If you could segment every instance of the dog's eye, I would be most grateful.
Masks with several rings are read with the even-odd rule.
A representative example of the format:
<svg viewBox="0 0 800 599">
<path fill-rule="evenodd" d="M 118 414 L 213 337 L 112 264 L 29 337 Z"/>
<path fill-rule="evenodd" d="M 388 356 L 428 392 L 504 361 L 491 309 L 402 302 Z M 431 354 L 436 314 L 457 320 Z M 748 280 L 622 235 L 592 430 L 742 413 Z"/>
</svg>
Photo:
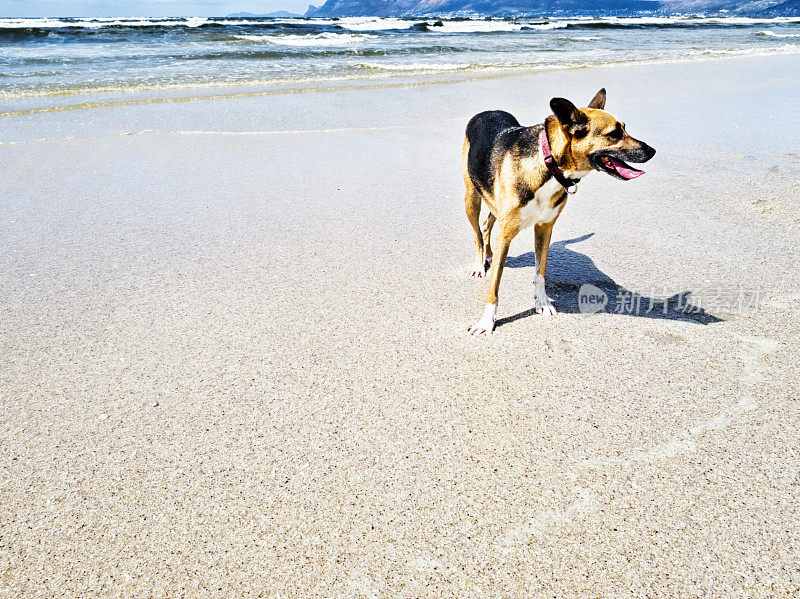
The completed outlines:
<svg viewBox="0 0 800 599">
<path fill-rule="evenodd" d="M 622 139 L 624 135 L 622 126 L 618 123 L 614 129 L 605 134 L 610 139 L 618 141 Z"/>
</svg>

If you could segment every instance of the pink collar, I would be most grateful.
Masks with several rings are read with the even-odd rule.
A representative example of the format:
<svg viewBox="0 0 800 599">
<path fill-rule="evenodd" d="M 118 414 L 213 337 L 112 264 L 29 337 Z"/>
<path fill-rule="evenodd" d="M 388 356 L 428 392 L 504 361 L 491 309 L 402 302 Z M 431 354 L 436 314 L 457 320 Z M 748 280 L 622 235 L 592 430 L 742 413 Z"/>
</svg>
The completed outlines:
<svg viewBox="0 0 800 599">
<path fill-rule="evenodd" d="M 578 181 L 565 176 L 553 156 L 549 142 L 546 122 L 539 137 L 540 141 L 540 147 L 544 162 L 552 175 L 565 189 L 568 194 L 573 194 L 577 192 L 577 185 Z"/>
</svg>

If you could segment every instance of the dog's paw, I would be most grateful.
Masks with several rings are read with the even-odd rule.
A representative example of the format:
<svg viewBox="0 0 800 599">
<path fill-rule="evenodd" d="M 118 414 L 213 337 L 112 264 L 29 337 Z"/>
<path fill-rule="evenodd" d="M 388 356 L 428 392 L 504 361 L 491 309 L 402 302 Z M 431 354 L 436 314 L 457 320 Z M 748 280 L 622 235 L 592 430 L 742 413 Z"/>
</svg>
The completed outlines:
<svg viewBox="0 0 800 599">
<path fill-rule="evenodd" d="M 478 335 L 491 336 L 495 325 L 494 320 L 486 320 L 482 318 L 474 325 L 469 329 L 470 335 Z"/>
<path fill-rule="evenodd" d="M 491 336 L 495 325 L 496 310 L 497 304 L 487 304 L 484 313 L 478 322 L 469 329 L 470 335 L 478 335 Z"/>
<path fill-rule="evenodd" d="M 473 278 L 481 278 L 485 277 L 490 267 L 491 263 L 491 257 L 481 263 L 477 262 L 470 271 L 470 276 Z"/>
<path fill-rule="evenodd" d="M 547 297 L 545 287 L 545 280 L 543 276 L 537 273 L 535 280 L 534 293 L 534 313 L 549 317 L 554 317 L 556 314 L 556 310 Z"/>
<path fill-rule="evenodd" d="M 535 313 L 548 317 L 552 317 L 556 316 L 557 312 L 552 304 L 547 297 L 543 295 L 542 297 L 534 296 L 534 309 Z"/>
</svg>

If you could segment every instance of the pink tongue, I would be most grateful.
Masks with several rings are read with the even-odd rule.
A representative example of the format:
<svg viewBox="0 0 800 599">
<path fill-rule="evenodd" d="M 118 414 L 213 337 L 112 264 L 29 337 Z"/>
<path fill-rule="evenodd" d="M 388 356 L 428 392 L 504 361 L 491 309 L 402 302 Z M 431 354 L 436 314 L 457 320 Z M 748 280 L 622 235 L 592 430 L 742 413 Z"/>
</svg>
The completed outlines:
<svg viewBox="0 0 800 599">
<path fill-rule="evenodd" d="M 633 179 L 640 176 L 644 174 L 644 171 L 632 168 L 624 165 L 620 162 L 612 158 L 611 157 L 611 161 L 614 169 L 619 175 L 628 180 Z"/>
</svg>

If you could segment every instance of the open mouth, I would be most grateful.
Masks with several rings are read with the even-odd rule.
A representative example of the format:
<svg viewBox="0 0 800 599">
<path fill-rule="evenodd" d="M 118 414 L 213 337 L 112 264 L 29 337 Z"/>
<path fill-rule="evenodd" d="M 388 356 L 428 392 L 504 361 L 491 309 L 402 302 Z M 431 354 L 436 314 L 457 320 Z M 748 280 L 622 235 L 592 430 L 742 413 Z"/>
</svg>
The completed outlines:
<svg viewBox="0 0 800 599">
<path fill-rule="evenodd" d="M 644 171 L 634 168 L 617 158 L 607 155 L 602 155 L 597 158 L 597 162 L 603 171 L 624 180 L 631 180 L 644 174 Z"/>
</svg>

